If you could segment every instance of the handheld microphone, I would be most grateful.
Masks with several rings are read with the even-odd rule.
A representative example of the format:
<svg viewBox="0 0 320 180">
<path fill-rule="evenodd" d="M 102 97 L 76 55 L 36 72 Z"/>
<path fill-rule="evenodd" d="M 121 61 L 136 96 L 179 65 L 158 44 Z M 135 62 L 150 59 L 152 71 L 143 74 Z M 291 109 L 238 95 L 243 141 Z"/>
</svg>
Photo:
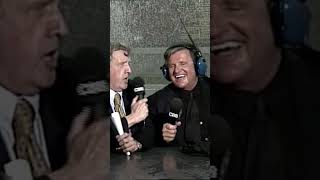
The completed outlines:
<svg viewBox="0 0 320 180">
<path fill-rule="evenodd" d="M 168 114 L 169 118 L 169 123 L 175 125 L 177 120 L 178 122 L 180 118 L 182 113 L 183 103 L 181 99 L 176 97 L 172 99 L 169 103 L 170 110 Z"/>
<path fill-rule="evenodd" d="M 100 50 L 94 47 L 84 47 L 77 50 L 72 59 L 65 63 L 69 65 L 65 70 L 65 76 L 61 78 L 66 79 L 66 89 L 70 92 L 72 99 L 72 105 L 74 109 L 74 113 L 78 113 L 83 107 L 88 107 L 91 109 L 91 113 L 87 123 L 88 124 L 98 119 L 105 118 L 107 115 L 107 106 L 109 105 L 108 100 L 109 88 L 107 80 L 107 64 L 103 54 Z"/>
<path fill-rule="evenodd" d="M 133 88 L 134 93 L 137 97 L 138 95 L 138 100 L 139 100 L 143 99 L 145 95 L 145 91 L 144 84 L 145 84 L 144 80 L 140 77 L 135 77 L 131 82 L 131 84 Z"/>
</svg>

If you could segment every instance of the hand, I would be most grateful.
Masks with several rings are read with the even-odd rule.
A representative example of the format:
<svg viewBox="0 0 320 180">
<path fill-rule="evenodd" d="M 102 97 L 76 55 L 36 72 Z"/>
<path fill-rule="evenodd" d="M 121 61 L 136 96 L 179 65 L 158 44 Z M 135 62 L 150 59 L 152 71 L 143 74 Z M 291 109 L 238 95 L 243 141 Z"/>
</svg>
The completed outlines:
<svg viewBox="0 0 320 180">
<path fill-rule="evenodd" d="M 171 125 L 173 124 L 167 123 L 163 124 L 162 134 L 163 136 L 163 140 L 169 143 L 170 142 L 174 140 L 177 132 L 177 127 L 181 125 L 181 122 L 179 121 L 175 123 L 177 124 L 175 125 Z"/>
<path fill-rule="evenodd" d="M 127 134 L 129 133 L 125 133 L 120 136 L 118 135 L 117 134 L 116 138 L 119 143 L 120 148 L 118 149 L 121 149 L 124 153 L 129 152 L 134 152 L 138 150 L 139 149 L 138 144 L 138 142 L 132 137 L 131 133 Z"/>
<path fill-rule="evenodd" d="M 52 180 L 65 180 L 69 179 L 86 180 L 102 180 L 108 178 L 108 167 L 107 165 L 110 159 L 108 152 L 109 148 L 109 144 L 107 136 L 109 131 L 107 119 L 101 119 L 92 123 L 90 126 L 86 126 L 86 123 L 89 117 L 90 113 L 89 107 L 84 109 L 74 120 L 72 124 L 71 129 L 68 136 L 67 143 L 68 159 L 66 165 L 61 169 L 49 175 Z"/>
<path fill-rule="evenodd" d="M 129 114 L 126 118 L 128 122 L 128 126 L 130 127 L 144 120 L 145 120 L 148 115 L 149 111 L 148 109 L 148 105 L 147 103 L 148 99 L 146 98 L 142 99 L 138 101 L 137 102 L 138 96 L 136 96 L 133 100 L 131 106 L 131 114 Z"/>
</svg>

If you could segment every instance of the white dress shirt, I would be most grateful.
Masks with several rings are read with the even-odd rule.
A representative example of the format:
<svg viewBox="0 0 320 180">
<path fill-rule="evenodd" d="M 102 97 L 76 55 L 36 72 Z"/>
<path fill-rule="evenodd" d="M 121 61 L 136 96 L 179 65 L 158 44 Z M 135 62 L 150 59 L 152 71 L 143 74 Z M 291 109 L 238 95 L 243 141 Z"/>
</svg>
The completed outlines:
<svg viewBox="0 0 320 180">
<path fill-rule="evenodd" d="M 39 95 L 31 96 L 25 96 L 19 97 L 9 91 L 1 86 L 0 87 L 0 134 L 7 148 L 8 153 L 11 160 L 15 160 L 16 158 L 14 147 L 15 141 L 14 134 L 12 126 L 13 117 L 15 109 L 16 104 L 19 98 L 25 98 L 33 107 L 35 111 L 35 118 L 33 126 L 33 130 L 35 134 L 36 141 L 40 147 L 49 166 L 50 164 L 47 151 L 45 138 L 44 136 L 43 127 L 39 112 Z"/>
</svg>

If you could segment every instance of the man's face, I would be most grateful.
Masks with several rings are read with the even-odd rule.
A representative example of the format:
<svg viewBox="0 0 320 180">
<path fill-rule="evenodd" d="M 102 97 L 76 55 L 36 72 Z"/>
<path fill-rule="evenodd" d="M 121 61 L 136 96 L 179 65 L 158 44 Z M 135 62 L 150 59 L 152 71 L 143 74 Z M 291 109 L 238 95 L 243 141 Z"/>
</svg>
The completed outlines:
<svg viewBox="0 0 320 180">
<path fill-rule="evenodd" d="M 169 72 L 170 78 L 175 86 L 182 89 L 187 90 L 191 90 L 196 86 L 198 78 L 197 79 L 196 73 L 194 68 L 194 64 L 189 50 L 185 49 L 183 49 L 172 54 L 169 59 L 168 62 Z"/>
<path fill-rule="evenodd" d="M 111 56 L 110 67 L 110 88 L 115 91 L 119 92 L 127 88 L 128 84 L 128 80 L 129 76 L 131 73 L 131 68 L 129 64 L 130 61 L 127 52 L 122 50 L 117 50 L 119 51 L 114 51 Z"/>
<path fill-rule="evenodd" d="M 62 16 L 58 8 L 58 0 L 1 0 L 0 5 L 0 84 L 16 94 L 32 95 L 37 93 L 44 88 L 50 87 L 54 83 L 57 64 L 59 38 L 67 32 L 66 26 Z"/>
<path fill-rule="evenodd" d="M 263 68 L 264 63 L 268 63 L 268 57 L 272 54 L 275 47 L 271 25 L 266 3 L 265 0 L 215 0 L 211 9 L 211 64 L 212 70 L 211 75 L 216 80 L 225 83 L 242 83 L 251 78 L 254 78 L 254 75 Z"/>
</svg>

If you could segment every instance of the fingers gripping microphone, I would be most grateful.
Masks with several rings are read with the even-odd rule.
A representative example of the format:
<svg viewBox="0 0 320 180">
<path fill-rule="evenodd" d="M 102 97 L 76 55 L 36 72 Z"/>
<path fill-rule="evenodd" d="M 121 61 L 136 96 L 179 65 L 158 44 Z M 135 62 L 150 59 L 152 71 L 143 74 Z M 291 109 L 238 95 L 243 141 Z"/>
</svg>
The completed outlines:
<svg viewBox="0 0 320 180">
<path fill-rule="evenodd" d="M 138 100 L 139 100 L 143 99 L 145 95 L 145 91 L 144 84 L 145 84 L 144 80 L 140 77 L 136 77 L 132 80 L 131 84 L 132 82 L 133 90 L 135 95 L 138 96 Z"/>
<path fill-rule="evenodd" d="M 173 98 L 169 103 L 170 110 L 168 114 L 169 118 L 169 123 L 173 124 L 174 125 L 175 125 L 177 120 L 178 122 L 180 118 L 182 113 L 183 103 L 181 99 L 179 98 Z"/>
</svg>

